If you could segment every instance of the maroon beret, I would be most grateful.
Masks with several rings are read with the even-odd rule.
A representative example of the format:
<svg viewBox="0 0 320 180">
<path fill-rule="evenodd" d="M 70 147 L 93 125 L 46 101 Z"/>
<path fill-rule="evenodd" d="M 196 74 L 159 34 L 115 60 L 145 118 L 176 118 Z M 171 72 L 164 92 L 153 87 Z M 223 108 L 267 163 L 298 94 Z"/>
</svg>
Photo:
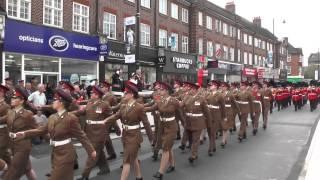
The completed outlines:
<svg viewBox="0 0 320 180">
<path fill-rule="evenodd" d="M 55 97 L 57 99 L 61 101 L 65 101 L 71 103 L 73 100 L 71 94 L 66 92 L 65 91 L 61 89 L 57 89 L 55 92 L 54 98 Z"/>
<path fill-rule="evenodd" d="M 63 88 L 66 89 L 67 89 L 72 92 L 73 91 L 75 90 L 73 85 L 69 82 L 64 82 L 63 84 Z"/>
<path fill-rule="evenodd" d="M 3 85 L 0 85 L 0 90 L 4 92 L 5 94 L 8 90 L 9 92 L 9 88 Z"/>
<path fill-rule="evenodd" d="M 129 93 L 138 94 L 138 89 L 137 85 L 130 81 L 126 81 L 125 86 L 125 92 Z"/>
<path fill-rule="evenodd" d="M 101 97 L 105 94 L 104 93 L 98 86 L 93 86 L 92 91 L 92 93 L 96 94 L 100 97 Z"/>
<path fill-rule="evenodd" d="M 28 99 L 28 95 L 25 89 L 19 88 L 21 87 L 16 87 L 13 94 L 12 98 L 19 98 L 17 97 L 24 99 L 22 100 L 27 100 Z"/>
</svg>

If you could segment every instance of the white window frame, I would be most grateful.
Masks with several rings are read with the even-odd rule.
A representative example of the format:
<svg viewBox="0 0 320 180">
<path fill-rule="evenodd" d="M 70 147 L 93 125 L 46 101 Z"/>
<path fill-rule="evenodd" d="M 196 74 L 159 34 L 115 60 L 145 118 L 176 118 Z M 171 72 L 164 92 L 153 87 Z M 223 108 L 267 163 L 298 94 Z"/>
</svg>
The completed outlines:
<svg viewBox="0 0 320 180">
<path fill-rule="evenodd" d="M 52 7 L 48 6 L 45 4 L 45 0 L 43 2 L 43 23 L 44 25 L 56 27 L 61 28 L 63 27 L 63 1 L 65 0 L 60 0 L 61 5 L 61 9 L 54 7 L 54 2 L 56 1 L 52 0 L 49 1 L 52 1 Z M 54 10 L 61 11 L 61 15 L 60 19 L 61 25 L 59 26 L 60 25 L 55 25 L 54 22 Z M 50 24 L 45 22 L 45 9 L 48 8 L 52 10 L 51 15 L 50 13 L 51 18 L 51 22 L 53 23 Z"/>
<path fill-rule="evenodd" d="M 199 26 L 203 26 L 203 14 L 200 10 L 198 13 L 198 24 Z"/>
<path fill-rule="evenodd" d="M 291 55 L 288 55 L 287 58 L 287 62 L 291 62 Z"/>
<path fill-rule="evenodd" d="M 244 44 L 248 44 L 248 35 L 245 33 L 243 33 L 243 40 Z"/>
<path fill-rule="evenodd" d="M 213 42 L 211 41 L 207 41 L 207 56 L 209 57 L 213 57 L 214 48 L 213 47 Z"/>
<path fill-rule="evenodd" d="M 248 57 L 249 55 L 249 65 L 253 65 L 253 62 L 252 55 L 253 57 L 252 53 L 249 53 Z"/>
<path fill-rule="evenodd" d="M 10 16 L 10 18 L 19 20 L 26 21 L 30 22 L 31 20 L 31 15 L 32 1 L 30 0 L 17 0 L 17 16 L 15 16 L 9 15 L 8 11 L 9 3 L 8 4 L 9 0 L 6 0 L 6 11 L 9 18 Z M 29 2 L 28 13 L 28 19 L 22 18 L 21 17 L 21 1 L 25 1 Z"/>
<path fill-rule="evenodd" d="M 229 56 L 228 58 L 229 54 L 229 48 L 227 46 L 223 46 L 223 59 L 228 60 L 229 60 Z"/>
<path fill-rule="evenodd" d="M 171 51 L 175 51 L 178 52 L 179 50 L 179 34 L 177 33 L 171 33 L 171 36 L 169 37 L 173 37 L 174 35 L 175 39 L 175 47 L 172 46 L 172 43 L 170 43 L 171 45 L 170 44 L 171 48 Z M 170 40 L 171 42 L 171 39 Z"/>
<path fill-rule="evenodd" d="M 171 17 L 178 20 L 179 18 L 179 6 L 177 4 L 173 3 L 172 2 L 170 8 L 171 6 Z"/>
<path fill-rule="evenodd" d="M 230 61 L 234 61 L 235 60 L 234 56 L 235 52 L 235 49 L 231 47 L 230 46 L 229 51 Z"/>
<path fill-rule="evenodd" d="M 241 40 L 241 30 L 239 29 L 237 30 L 238 38 L 237 36 L 238 40 Z"/>
<path fill-rule="evenodd" d="M 159 0 L 159 13 L 166 15 L 167 15 L 168 11 L 168 1 L 166 0 Z"/>
<path fill-rule="evenodd" d="M 248 53 L 246 52 L 244 52 L 244 58 L 243 62 L 244 64 L 248 64 Z"/>
<path fill-rule="evenodd" d="M 201 55 L 203 54 L 203 40 L 204 39 L 200 38 L 198 40 L 198 54 Z"/>
<path fill-rule="evenodd" d="M 73 1 L 73 6 L 72 21 L 72 27 L 73 31 L 84 33 L 88 34 L 90 32 L 89 28 L 90 22 L 90 7 L 86 5 L 80 3 L 74 2 Z M 81 27 L 80 25 L 80 30 L 76 29 L 75 28 L 75 17 L 74 19 L 75 15 L 74 10 L 75 5 L 79 5 L 80 7 L 80 14 L 77 14 L 77 16 L 80 16 L 80 23 L 79 23 L 81 26 L 83 19 L 83 18 L 87 18 L 88 19 L 87 24 L 87 31 L 83 31 L 82 32 Z M 88 15 L 86 16 L 82 15 L 82 9 L 83 7 L 87 8 L 88 12 Z"/>
<path fill-rule="evenodd" d="M 188 46 L 189 42 L 188 44 L 189 40 L 188 36 L 186 36 L 182 35 L 182 53 L 188 53 L 189 51 Z"/>
<path fill-rule="evenodd" d="M 206 16 L 206 28 L 210 30 L 214 29 L 212 27 L 212 17 L 208 16 Z"/>
<path fill-rule="evenodd" d="M 253 39 L 251 35 L 249 35 L 248 37 L 249 41 L 248 39 L 249 42 L 248 43 L 251 47 L 252 45 L 252 39 Z"/>
<path fill-rule="evenodd" d="M 150 0 L 141 0 L 141 6 L 147 8 L 149 8 L 150 10 L 151 5 Z"/>
<path fill-rule="evenodd" d="M 187 23 L 189 23 L 189 13 L 188 9 L 182 8 L 181 11 L 181 18 L 182 22 Z"/>
<path fill-rule="evenodd" d="M 291 74 L 291 70 L 292 70 L 291 66 L 287 66 L 287 70 L 288 74 Z"/>
<path fill-rule="evenodd" d="M 228 24 L 227 23 L 223 23 L 223 34 L 227 36 L 228 36 Z"/>
<path fill-rule="evenodd" d="M 168 44 L 168 34 L 167 30 L 163 29 L 159 29 L 159 46 L 164 47 L 166 48 Z"/>
<path fill-rule="evenodd" d="M 103 34 L 107 35 L 107 38 L 116 40 L 117 38 L 117 18 L 116 14 L 113 14 L 108 12 L 104 12 L 103 15 Z M 115 37 L 111 37 L 110 35 L 110 31 L 109 33 L 107 32 L 106 31 L 106 26 L 109 26 L 109 30 L 110 30 L 112 25 L 115 26 L 115 31 L 114 33 Z M 109 23 L 106 19 L 107 14 L 109 16 L 113 16 L 114 16 L 115 20 L 115 22 L 111 22 L 110 20 L 111 18 L 109 17 Z"/>
<path fill-rule="evenodd" d="M 140 45 L 146 46 L 150 46 L 151 40 L 151 29 L 150 25 L 142 23 L 140 23 Z M 144 37 L 145 39 L 142 38 Z"/>
<path fill-rule="evenodd" d="M 237 60 L 239 63 L 241 60 L 241 51 L 242 50 L 238 49 Z"/>
</svg>

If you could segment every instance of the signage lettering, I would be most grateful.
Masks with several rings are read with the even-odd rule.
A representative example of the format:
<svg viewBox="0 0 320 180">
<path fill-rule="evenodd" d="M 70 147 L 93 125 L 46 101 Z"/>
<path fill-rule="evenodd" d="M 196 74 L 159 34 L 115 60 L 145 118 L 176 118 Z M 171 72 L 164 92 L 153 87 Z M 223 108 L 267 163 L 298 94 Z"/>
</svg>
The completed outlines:
<svg viewBox="0 0 320 180">
<path fill-rule="evenodd" d="M 192 59 L 183 58 L 179 57 L 172 57 L 172 61 L 175 65 L 176 63 L 176 68 L 179 69 L 190 69 L 190 65 L 194 64 L 193 63 Z"/>
<path fill-rule="evenodd" d="M 109 56 L 117 57 L 120 58 L 124 58 L 124 54 L 123 53 L 115 52 L 111 50 L 109 52 Z"/>
</svg>

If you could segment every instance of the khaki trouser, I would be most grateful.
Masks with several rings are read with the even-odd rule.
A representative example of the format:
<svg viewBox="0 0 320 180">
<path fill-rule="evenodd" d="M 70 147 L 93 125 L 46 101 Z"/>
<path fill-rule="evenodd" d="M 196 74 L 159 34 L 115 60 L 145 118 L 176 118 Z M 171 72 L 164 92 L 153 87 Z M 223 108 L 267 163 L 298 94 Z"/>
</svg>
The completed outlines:
<svg viewBox="0 0 320 180">
<path fill-rule="evenodd" d="M 200 137 L 202 130 L 187 130 L 187 134 L 189 134 L 192 140 L 191 150 L 192 152 L 192 157 L 197 157 L 198 155 L 198 147 L 200 143 Z"/>
<path fill-rule="evenodd" d="M 243 138 L 246 133 L 247 124 L 248 114 L 249 113 L 241 113 L 240 118 L 240 124 L 239 137 Z"/>
<path fill-rule="evenodd" d="M 209 138 L 209 150 L 208 150 L 209 152 L 213 151 L 216 147 L 216 142 L 215 142 L 216 140 L 217 122 L 213 122 L 211 127 L 207 129 Z"/>
</svg>

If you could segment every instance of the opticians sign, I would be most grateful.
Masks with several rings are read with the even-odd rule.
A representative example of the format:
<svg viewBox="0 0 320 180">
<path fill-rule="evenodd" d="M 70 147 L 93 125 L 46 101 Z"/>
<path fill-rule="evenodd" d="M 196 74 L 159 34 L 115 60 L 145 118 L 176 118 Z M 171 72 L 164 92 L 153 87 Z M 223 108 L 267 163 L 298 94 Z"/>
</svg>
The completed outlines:
<svg viewBox="0 0 320 180">
<path fill-rule="evenodd" d="M 99 44 L 99 40 L 98 36 L 92 36 L 83 34 L 68 32 L 48 27 L 40 26 L 8 19 L 6 22 L 5 31 L 6 33 L 4 46 L 4 50 L 8 52 L 26 53 L 30 54 L 60 57 L 70 58 L 91 60 L 98 61 L 100 48 Z"/>
</svg>

